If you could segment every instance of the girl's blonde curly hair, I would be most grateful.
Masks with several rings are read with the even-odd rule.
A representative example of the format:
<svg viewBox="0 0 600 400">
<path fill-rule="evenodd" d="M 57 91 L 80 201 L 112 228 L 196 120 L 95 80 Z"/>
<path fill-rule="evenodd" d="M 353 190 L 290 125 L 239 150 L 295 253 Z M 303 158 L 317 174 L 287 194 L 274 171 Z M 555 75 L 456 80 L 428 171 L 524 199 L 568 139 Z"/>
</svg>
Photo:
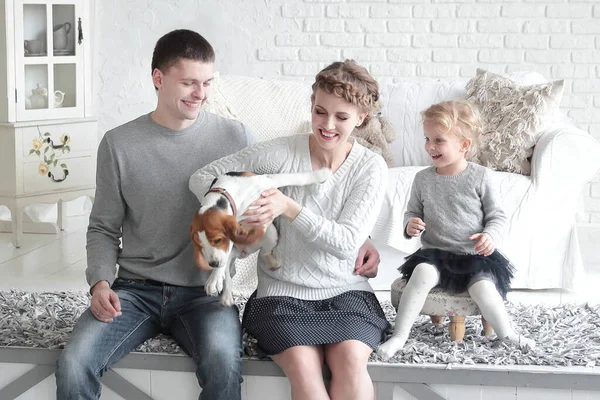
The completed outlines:
<svg viewBox="0 0 600 400">
<path fill-rule="evenodd" d="M 464 140 L 470 138 L 471 144 L 466 154 L 467 158 L 471 158 L 476 153 L 478 148 L 477 143 L 479 138 L 483 131 L 483 127 L 480 113 L 476 106 L 469 102 L 465 101 L 445 101 L 429 107 L 421 113 L 424 122 L 430 122 L 441 126 L 446 129 L 445 133 L 454 135 Z"/>
<path fill-rule="evenodd" d="M 363 127 L 367 123 L 369 118 L 379 109 L 379 86 L 377 82 L 369 73 L 366 68 L 362 67 L 353 60 L 346 60 L 342 62 L 335 62 L 325 68 L 318 73 L 312 86 L 313 91 L 311 99 L 314 102 L 316 91 L 320 89 L 328 93 L 344 99 L 350 103 L 358 106 L 361 112 L 367 112 L 367 116 L 363 122 Z"/>
</svg>

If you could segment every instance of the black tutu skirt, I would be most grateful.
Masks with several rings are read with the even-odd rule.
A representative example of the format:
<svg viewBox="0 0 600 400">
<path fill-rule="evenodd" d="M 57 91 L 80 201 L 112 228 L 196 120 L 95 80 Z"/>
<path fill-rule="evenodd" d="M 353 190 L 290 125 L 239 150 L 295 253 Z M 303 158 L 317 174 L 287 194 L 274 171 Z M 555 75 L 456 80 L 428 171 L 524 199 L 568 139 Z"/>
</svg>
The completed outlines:
<svg viewBox="0 0 600 400">
<path fill-rule="evenodd" d="M 373 293 L 365 291 L 349 291 L 329 299 L 319 300 L 304 300 L 291 297 L 279 296 L 256 298 L 256 291 L 247 301 L 244 312 L 242 325 L 246 332 L 256 338 L 258 347 L 267 355 L 274 355 L 294 346 L 319 345 L 337 343 L 347 340 L 359 340 L 374 349 L 381 343 L 389 324 L 377 298 Z"/>
<path fill-rule="evenodd" d="M 434 265 L 440 273 L 440 281 L 438 286 L 447 292 L 455 294 L 467 291 L 470 284 L 479 278 L 488 279 L 494 282 L 498 291 L 505 300 L 510 287 L 515 269 L 509 260 L 496 250 L 489 256 L 462 254 L 455 254 L 447 251 L 436 249 L 420 249 L 407 257 L 405 262 L 399 269 L 405 279 L 409 280 L 416 266 L 421 263 L 426 263 Z"/>
</svg>

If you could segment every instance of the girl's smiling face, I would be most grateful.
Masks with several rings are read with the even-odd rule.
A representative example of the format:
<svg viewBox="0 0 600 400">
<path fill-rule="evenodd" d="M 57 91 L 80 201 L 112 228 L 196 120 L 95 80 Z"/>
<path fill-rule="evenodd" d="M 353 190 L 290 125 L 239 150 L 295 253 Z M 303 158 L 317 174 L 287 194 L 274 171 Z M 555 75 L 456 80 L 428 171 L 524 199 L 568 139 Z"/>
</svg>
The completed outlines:
<svg viewBox="0 0 600 400">
<path fill-rule="evenodd" d="M 438 174 L 443 175 L 454 175 L 463 171 L 467 167 L 466 154 L 470 146 L 470 139 L 463 139 L 449 131 L 442 125 L 438 123 L 429 121 L 424 121 L 425 149 L 431 158 Z"/>
</svg>

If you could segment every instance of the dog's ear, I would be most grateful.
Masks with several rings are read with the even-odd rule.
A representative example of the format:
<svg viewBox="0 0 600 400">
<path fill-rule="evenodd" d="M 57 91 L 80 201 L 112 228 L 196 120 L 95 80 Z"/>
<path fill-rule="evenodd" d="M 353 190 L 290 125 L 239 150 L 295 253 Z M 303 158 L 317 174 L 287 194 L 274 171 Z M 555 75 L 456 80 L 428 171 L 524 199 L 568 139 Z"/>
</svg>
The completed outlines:
<svg viewBox="0 0 600 400">
<path fill-rule="evenodd" d="M 200 270 L 211 271 L 212 269 L 208 264 L 202 252 L 202 248 L 194 242 L 193 246 L 194 256 L 194 260 L 196 264 L 196 265 Z"/>
<path fill-rule="evenodd" d="M 196 213 L 195 213 L 192 219 L 192 222 L 189 229 L 190 231 L 190 238 L 192 242 L 199 246 L 201 246 L 201 244 L 197 235 L 197 233 L 203 230 L 202 216 Z"/>
<path fill-rule="evenodd" d="M 191 224 L 189 229 L 190 231 L 190 238 L 192 242 L 195 246 L 200 246 L 199 239 L 197 238 L 197 234 L 198 230 L 195 229 L 193 224 Z"/>
<path fill-rule="evenodd" d="M 196 213 L 193 218 L 192 224 L 190 226 L 190 237 L 192 241 L 193 251 L 194 252 L 193 257 L 196 264 L 198 268 L 202 270 L 211 271 L 212 269 L 208 264 L 202 252 L 202 248 L 201 243 L 198 237 L 198 232 L 202 229 L 202 225 L 201 216 Z"/>
<path fill-rule="evenodd" d="M 236 244 L 244 246 L 252 245 L 258 241 L 264 235 L 265 231 L 263 227 L 255 227 L 249 230 L 244 229 L 241 225 L 239 225 L 235 217 L 231 216 L 226 216 L 224 222 L 225 232 L 228 237 Z"/>
</svg>

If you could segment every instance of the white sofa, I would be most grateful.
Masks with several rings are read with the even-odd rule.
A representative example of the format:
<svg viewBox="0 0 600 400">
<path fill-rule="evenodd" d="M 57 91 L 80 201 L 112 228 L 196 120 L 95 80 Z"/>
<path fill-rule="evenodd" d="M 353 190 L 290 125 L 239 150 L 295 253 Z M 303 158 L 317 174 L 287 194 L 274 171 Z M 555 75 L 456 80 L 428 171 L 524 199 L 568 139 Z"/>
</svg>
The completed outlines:
<svg viewBox="0 0 600 400">
<path fill-rule="evenodd" d="M 559 112 L 549 122 L 548 127 L 540 137 L 533 151 L 531 176 L 500 172 L 495 173 L 509 221 L 506 237 L 497 245 L 518 268 L 512 288 L 542 289 L 547 288 L 576 289 L 585 276 L 575 227 L 580 195 L 584 184 L 593 178 L 600 168 L 600 144 L 587 133 L 576 127 Z M 394 156 L 394 167 L 390 169 L 386 198 L 372 236 L 382 256 L 379 275 L 372 283 L 375 289 L 388 290 L 393 280 L 399 276 L 397 269 L 406 254 L 413 252 L 419 247 L 419 239 L 406 240 L 402 233 L 403 218 L 413 178 L 418 171 L 430 163 L 423 147 L 423 135 L 419 113 L 428 106 L 443 100 L 465 98 L 465 81 L 400 81 L 382 85 L 382 113 L 391 120 L 396 130 L 396 139 L 390 146 Z M 256 132 L 260 140 L 309 131 L 311 82 L 264 80 L 244 77 L 222 76 L 216 74 L 211 99 L 207 105 L 207 110 L 243 122 Z M 539 83 L 540 74 L 524 73 L 512 77 L 526 83 Z M 246 268 L 237 279 L 252 286 L 252 268 Z"/>
</svg>

